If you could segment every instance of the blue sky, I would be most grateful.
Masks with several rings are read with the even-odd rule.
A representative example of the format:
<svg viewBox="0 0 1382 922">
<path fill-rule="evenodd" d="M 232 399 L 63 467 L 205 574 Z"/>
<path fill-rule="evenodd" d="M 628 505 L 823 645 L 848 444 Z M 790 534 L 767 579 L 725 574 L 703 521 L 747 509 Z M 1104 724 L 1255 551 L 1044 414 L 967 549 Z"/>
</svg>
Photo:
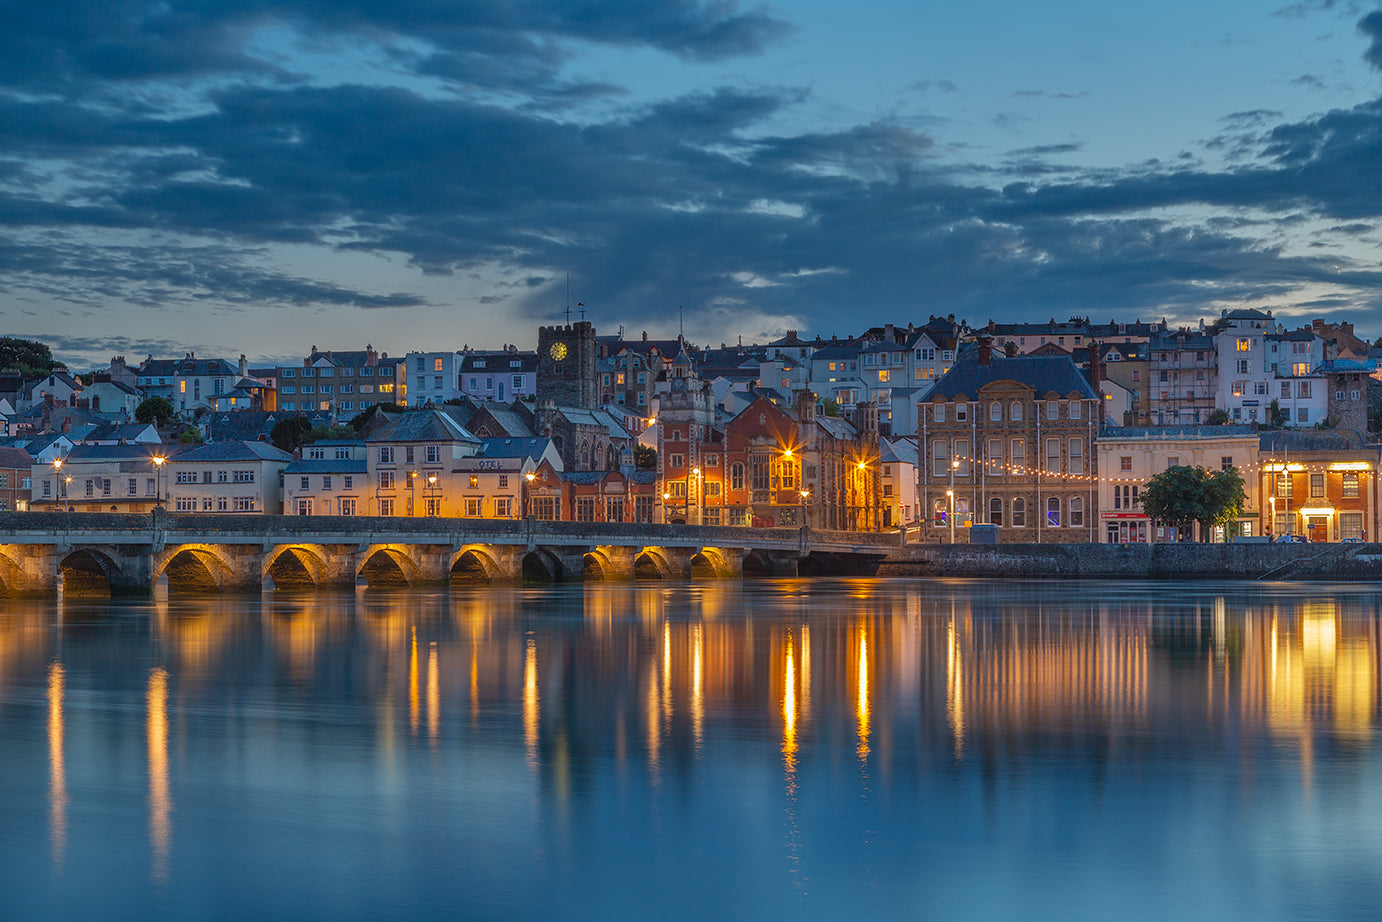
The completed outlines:
<svg viewBox="0 0 1382 922">
<path fill-rule="evenodd" d="M 1152 9 L 1105 3 L 1012 4 L 640 2 L 558 3 L 113 0 L 107 3 L 5 3 L 9 27 L 0 38 L 0 304 L 6 334 L 42 338 L 78 368 L 118 354 L 296 356 L 310 348 L 434 349 L 534 343 L 534 326 L 560 318 L 569 289 L 601 331 L 674 335 L 680 306 L 689 338 L 708 343 L 760 340 L 791 329 L 827 335 L 952 313 L 975 322 L 1079 317 L 1189 321 L 1240 305 L 1272 309 L 1292 324 L 1325 314 L 1378 336 L 1378 219 L 1382 212 L 1382 14 L 1372 3 L 1163 3 Z"/>
</svg>

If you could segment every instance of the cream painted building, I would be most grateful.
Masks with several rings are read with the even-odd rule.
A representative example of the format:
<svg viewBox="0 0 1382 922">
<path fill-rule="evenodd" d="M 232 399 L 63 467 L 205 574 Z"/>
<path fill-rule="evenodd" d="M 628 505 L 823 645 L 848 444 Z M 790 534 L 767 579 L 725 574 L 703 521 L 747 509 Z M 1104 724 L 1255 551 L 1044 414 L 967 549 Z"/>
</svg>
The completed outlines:
<svg viewBox="0 0 1382 922">
<path fill-rule="evenodd" d="M 1192 426 L 1188 427 L 1104 427 L 1096 441 L 1099 520 L 1098 541 L 1102 543 L 1144 543 L 1174 540 L 1172 529 L 1155 524 L 1140 507 L 1141 492 L 1153 477 L 1173 466 L 1202 467 L 1213 472 L 1235 467 L 1244 481 L 1245 507 L 1237 521 L 1207 538 L 1218 541 L 1238 536 L 1263 535 L 1257 471 L 1258 435 L 1251 426 Z"/>
</svg>

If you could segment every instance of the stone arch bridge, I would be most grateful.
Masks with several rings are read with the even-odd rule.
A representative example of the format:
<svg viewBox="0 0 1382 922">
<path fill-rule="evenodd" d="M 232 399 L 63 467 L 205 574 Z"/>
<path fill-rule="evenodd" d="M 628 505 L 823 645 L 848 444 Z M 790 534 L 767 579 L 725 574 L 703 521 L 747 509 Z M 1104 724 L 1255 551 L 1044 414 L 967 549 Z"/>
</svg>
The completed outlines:
<svg viewBox="0 0 1382 922">
<path fill-rule="evenodd" d="M 171 591 L 218 593 L 260 591 L 267 583 L 286 590 L 368 585 L 376 587 L 458 583 L 737 577 L 747 574 L 780 575 L 870 574 L 900 545 L 899 533 L 853 533 L 795 529 L 749 529 L 732 527 L 420 518 L 173 515 L 158 509 L 148 515 L 77 513 L 0 513 L 0 596 L 68 594 L 147 594 L 165 576 Z"/>
</svg>

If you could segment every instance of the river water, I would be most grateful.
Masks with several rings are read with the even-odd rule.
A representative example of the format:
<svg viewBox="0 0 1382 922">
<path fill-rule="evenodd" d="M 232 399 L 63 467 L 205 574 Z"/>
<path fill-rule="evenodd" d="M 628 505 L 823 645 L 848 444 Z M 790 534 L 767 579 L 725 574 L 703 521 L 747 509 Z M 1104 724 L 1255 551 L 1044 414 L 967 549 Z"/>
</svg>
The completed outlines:
<svg viewBox="0 0 1382 922">
<path fill-rule="evenodd" d="M 767 580 L 202 598 L 4 603 L 0 634 L 0 919 L 894 919 L 1369 919 L 1382 915 L 1382 750 L 1379 746 L 1382 590 L 1371 585 L 870 580 Z"/>
</svg>

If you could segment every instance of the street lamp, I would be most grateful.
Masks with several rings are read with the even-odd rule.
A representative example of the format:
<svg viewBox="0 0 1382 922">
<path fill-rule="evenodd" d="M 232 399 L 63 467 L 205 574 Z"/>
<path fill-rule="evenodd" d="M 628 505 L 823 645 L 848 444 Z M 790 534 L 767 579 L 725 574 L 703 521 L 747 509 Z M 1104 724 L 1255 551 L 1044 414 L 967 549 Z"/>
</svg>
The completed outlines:
<svg viewBox="0 0 1382 922">
<path fill-rule="evenodd" d="M 950 488 L 947 492 L 950 508 L 949 512 L 950 526 L 950 543 L 955 544 L 955 495 L 954 490 L 955 482 L 954 480 L 956 471 L 960 464 L 958 459 L 951 460 L 950 471 Z"/>
<path fill-rule="evenodd" d="M 801 523 L 802 527 L 808 526 L 807 517 L 807 509 L 806 502 L 810 495 L 810 491 L 802 488 L 799 492 L 801 499 Z"/>
<path fill-rule="evenodd" d="M 57 501 L 61 502 L 64 497 L 63 485 L 61 473 L 61 469 L 63 462 L 63 458 L 59 457 L 53 460 L 53 464 L 55 472 L 55 480 L 56 484 L 55 491 L 57 495 Z"/>
<path fill-rule="evenodd" d="M 156 474 L 156 498 L 155 507 L 161 506 L 161 468 L 167 459 L 164 456 L 156 455 L 152 457 L 152 461 L 155 466 Z"/>
<path fill-rule="evenodd" d="M 436 514 L 439 515 L 440 507 L 439 501 L 435 495 L 435 485 L 438 477 L 434 474 L 430 474 L 427 478 L 428 487 L 425 492 L 427 494 L 425 498 L 429 504 L 427 512 L 430 515 Z M 435 507 L 429 505 L 434 502 L 437 503 Z"/>
<path fill-rule="evenodd" d="M 857 473 L 856 488 L 859 501 L 860 513 L 856 520 L 856 527 L 860 527 L 861 520 L 863 530 L 869 530 L 868 522 L 867 505 L 865 494 L 865 486 L 867 482 L 865 474 L 867 465 L 865 460 L 859 460 L 856 467 Z"/>
<path fill-rule="evenodd" d="M 409 478 L 410 497 L 409 502 L 409 516 L 416 516 L 415 492 L 415 488 L 417 473 L 416 471 L 409 471 Z"/>
<path fill-rule="evenodd" d="M 703 524 L 703 512 L 704 504 L 703 499 L 702 474 L 700 467 L 692 469 L 696 479 L 697 505 L 698 510 L 697 525 Z"/>
<path fill-rule="evenodd" d="M 523 514 L 526 519 L 531 515 L 530 506 L 532 485 L 537 475 L 532 471 L 527 471 L 524 476 Z"/>
<path fill-rule="evenodd" d="M 668 524 L 668 502 L 670 498 L 670 492 L 665 492 L 661 495 L 664 501 L 663 508 L 663 524 Z"/>
</svg>

